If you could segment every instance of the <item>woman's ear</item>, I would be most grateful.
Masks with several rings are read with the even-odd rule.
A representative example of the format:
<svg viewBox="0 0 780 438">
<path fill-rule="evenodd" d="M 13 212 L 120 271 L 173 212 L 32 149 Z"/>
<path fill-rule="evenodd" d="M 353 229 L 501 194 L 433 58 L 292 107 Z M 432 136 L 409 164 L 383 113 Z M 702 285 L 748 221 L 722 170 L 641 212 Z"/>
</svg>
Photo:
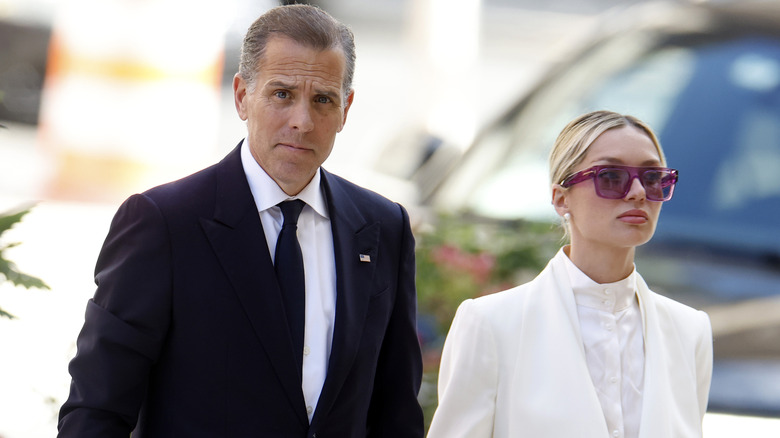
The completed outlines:
<svg viewBox="0 0 780 438">
<path fill-rule="evenodd" d="M 552 184 L 552 204 L 558 214 L 561 216 L 569 212 L 568 201 L 567 197 L 568 193 L 567 189 L 558 184 Z"/>
</svg>

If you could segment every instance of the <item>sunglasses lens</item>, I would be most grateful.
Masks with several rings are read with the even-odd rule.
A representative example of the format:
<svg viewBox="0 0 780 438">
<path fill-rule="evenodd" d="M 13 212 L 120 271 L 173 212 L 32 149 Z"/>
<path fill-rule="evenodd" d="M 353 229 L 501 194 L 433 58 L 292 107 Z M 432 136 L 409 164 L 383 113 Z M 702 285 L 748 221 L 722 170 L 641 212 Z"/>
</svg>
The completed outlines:
<svg viewBox="0 0 780 438">
<path fill-rule="evenodd" d="M 596 176 L 595 181 L 596 190 L 598 195 L 604 198 L 613 199 L 619 199 L 625 196 L 627 184 L 630 184 L 631 179 L 628 171 L 623 169 L 611 168 L 604 169 L 601 169 Z"/>
<path fill-rule="evenodd" d="M 595 180 L 596 193 L 601 197 L 611 199 L 620 199 L 626 196 L 630 189 L 633 180 L 631 170 L 620 168 L 602 168 L 597 174 Z M 676 179 L 674 173 L 667 170 L 648 169 L 639 171 L 639 179 L 645 190 L 647 200 L 654 201 L 667 201 L 671 199 Z"/>
<path fill-rule="evenodd" d="M 667 200 L 667 197 L 671 195 L 671 190 L 673 186 L 671 179 L 671 173 L 667 171 L 655 170 L 650 171 L 646 171 L 642 174 L 641 179 L 642 184 L 645 189 L 647 198 L 648 200 L 659 201 Z"/>
</svg>

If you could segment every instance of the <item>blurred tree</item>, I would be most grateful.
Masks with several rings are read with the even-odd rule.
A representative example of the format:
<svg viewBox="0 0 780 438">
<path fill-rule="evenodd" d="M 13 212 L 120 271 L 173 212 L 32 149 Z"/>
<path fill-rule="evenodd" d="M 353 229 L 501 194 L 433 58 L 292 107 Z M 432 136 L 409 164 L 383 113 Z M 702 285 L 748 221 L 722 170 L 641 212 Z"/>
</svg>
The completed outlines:
<svg viewBox="0 0 780 438">
<path fill-rule="evenodd" d="M 435 217 L 435 223 L 415 231 L 416 247 L 418 310 L 418 332 L 423 352 L 424 371 L 423 384 L 419 398 L 424 411 L 427 428 L 437 405 L 437 385 L 438 369 L 443 343 L 457 308 L 464 300 L 504 290 L 528 281 L 537 275 L 562 244 L 561 230 L 549 223 L 539 223 L 523 221 L 489 221 L 464 215 L 441 215 Z"/>
<path fill-rule="evenodd" d="M 445 336 L 458 305 L 464 300 L 506 289 L 533 278 L 544 266 L 561 245 L 561 231 L 547 223 L 538 223 L 523 221 L 488 221 L 462 216 L 441 215 L 429 230 L 421 230 L 416 233 L 417 285 L 419 313 L 432 319 L 432 328 L 438 336 Z"/>
<path fill-rule="evenodd" d="M 49 287 L 40 279 L 23 273 L 18 270 L 15 264 L 6 258 L 5 250 L 20 245 L 20 242 L 4 244 L 2 240 L 2 235 L 20 221 L 31 210 L 28 208 L 21 211 L 15 212 L 11 211 L 0 214 L 0 283 L 8 281 L 17 286 L 23 286 L 28 289 L 32 288 L 49 289 Z M 14 318 L 14 316 L 0 308 L 0 317 Z"/>
</svg>

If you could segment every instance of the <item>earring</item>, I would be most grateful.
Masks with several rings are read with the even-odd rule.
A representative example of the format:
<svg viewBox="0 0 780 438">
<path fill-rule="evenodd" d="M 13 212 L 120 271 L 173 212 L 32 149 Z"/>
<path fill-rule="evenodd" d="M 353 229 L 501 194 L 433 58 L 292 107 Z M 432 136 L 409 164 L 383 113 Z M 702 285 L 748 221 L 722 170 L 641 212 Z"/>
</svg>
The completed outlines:
<svg viewBox="0 0 780 438">
<path fill-rule="evenodd" d="M 571 218 L 571 214 L 568 212 L 563 215 L 563 218 L 566 223 L 570 222 Z"/>
</svg>

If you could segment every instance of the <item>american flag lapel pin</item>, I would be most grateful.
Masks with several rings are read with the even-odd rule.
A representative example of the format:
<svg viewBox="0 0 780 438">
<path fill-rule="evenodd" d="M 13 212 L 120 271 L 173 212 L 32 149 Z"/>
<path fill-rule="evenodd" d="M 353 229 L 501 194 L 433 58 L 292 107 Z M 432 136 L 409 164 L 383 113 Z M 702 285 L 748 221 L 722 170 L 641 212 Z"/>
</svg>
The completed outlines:
<svg viewBox="0 0 780 438">
<path fill-rule="evenodd" d="M 362 262 L 370 263 L 371 261 L 371 259 L 369 255 L 365 254 L 360 254 L 359 256 L 359 260 Z"/>
</svg>

